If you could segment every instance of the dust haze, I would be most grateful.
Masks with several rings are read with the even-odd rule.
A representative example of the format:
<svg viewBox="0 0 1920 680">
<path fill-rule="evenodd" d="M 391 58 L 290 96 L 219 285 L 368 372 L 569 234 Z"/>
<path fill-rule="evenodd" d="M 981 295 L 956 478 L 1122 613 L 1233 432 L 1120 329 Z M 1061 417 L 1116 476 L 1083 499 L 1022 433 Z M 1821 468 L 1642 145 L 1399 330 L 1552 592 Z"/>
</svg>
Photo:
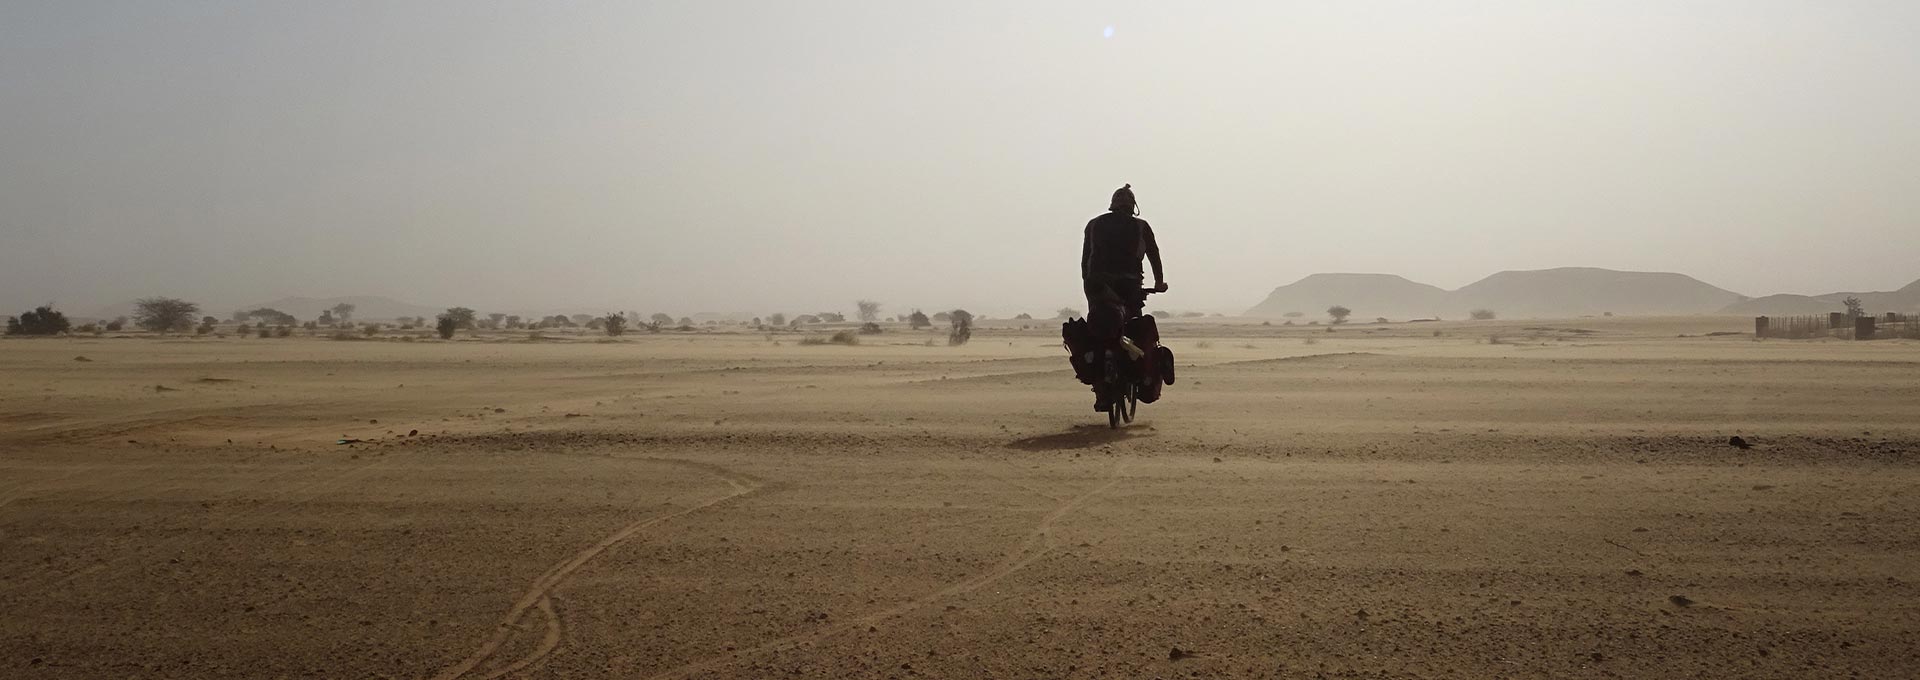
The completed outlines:
<svg viewBox="0 0 1920 680">
<path fill-rule="evenodd" d="M 1317 272 L 1389 273 L 1452 289 L 1494 272 L 1573 266 L 1684 273 L 1743 295 L 1896 289 L 1914 279 L 1920 167 L 1920 10 L 1903 3 L 1213 3 L 1204 9 L 1129 3 L 970 3 L 932 8 L 879 3 L 682 3 L 549 7 L 497 3 L 88 3 L 14 3 L 0 10 L 0 290 L 9 309 L 51 301 L 82 311 L 152 295 L 184 296 L 220 310 L 290 296 L 385 296 L 429 306 L 550 314 L 564 308 L 767 313 L 842 306 L 859 297 L 1009 315 L 1073 303 L 1078 230 L 1120 183 L 1133 183 L 1169 254 L 1170 306 L 1237 314 L 1275 287 Z"/>
<path fill-rule="evenodd" d="M 832 679 L 1145 678 L 1900 678 L 1920 663 L 1920 300 L 1920 4 L 1883 2 L 597 3 L 341 2 L 16 2 L 0 6 L 0 630 L 0 678 Z M 1156 249 L 1168 286 L 1128 270 Z"/>
</svg>

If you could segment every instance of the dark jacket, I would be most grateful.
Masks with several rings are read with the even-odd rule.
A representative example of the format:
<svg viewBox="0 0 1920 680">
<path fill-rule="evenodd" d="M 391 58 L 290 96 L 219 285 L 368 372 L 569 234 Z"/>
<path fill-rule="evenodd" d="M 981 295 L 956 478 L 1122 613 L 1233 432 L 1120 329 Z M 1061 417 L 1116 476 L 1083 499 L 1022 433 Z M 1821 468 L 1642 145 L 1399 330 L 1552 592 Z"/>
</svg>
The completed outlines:
<svg viewBox="0 0 1920 680">
<path fill-rule="evenodd" d="M 1142 280 L 1142 257 L 1150 262 L 1156 283 L 1164 280 L 1160 255 L 1152 229 L 1146 220 L 1119 212 L 1109 212 L 1096 217 L 1087 224 L 1083 240 L 1082 275 L 1085 281 L 1121 279 Z"/>
</svg>

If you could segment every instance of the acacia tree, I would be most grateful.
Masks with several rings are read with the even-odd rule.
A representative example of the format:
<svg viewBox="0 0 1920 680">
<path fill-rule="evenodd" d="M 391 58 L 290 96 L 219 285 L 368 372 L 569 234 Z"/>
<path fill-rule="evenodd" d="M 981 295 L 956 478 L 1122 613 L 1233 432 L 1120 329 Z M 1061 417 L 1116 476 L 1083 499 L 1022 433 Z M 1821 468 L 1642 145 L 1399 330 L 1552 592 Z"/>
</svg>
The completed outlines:
<svg viewBox="0 0 1920 680">
<path fill-rule="evenodd" d="M 652 323 L 658 326 L 668 326 L 673 325 L 674 319 L 672 316 L 665 313 L 654 313 L 649 318 Z"/>
<path fill-rule="evenodd" d="M 1327 313 L 1332 319 L 1332 323 L 1338 325 L 1346 322 L 1351 313 L 1351 310 L 1341 305 L 1333 305 L 1327 309 Z"/>
<path fill-rule="evenodd" d="M 768 318 L 768 325 L 778 327 L 787 325 L 787 318 L 785 314 L 780 312 L 774 312 Z"/>
<path fill-rule="evenodd" d="M 201 308 L 195 303 L 169 297 L 150 297 L 137 300 L 134 318 L 136 324 L 150 331 L 160 333 L 190 330 L 193 326 L 194 318 Z"/>
<path fill-rule="evenodd" d="M 340 323 L 346 323 L 350 321 L 357 307 L 350 303 L 341 302 L 329 308 L 333 315 Z"/>
<path fill-rule="evenodd" d="M 6 335 L 54 335 L 67 332 L 71 324 L 62 312 L 55 311 L 49 303 L 24 313 L 19 317 L 9 317 L 7 321 Z"/>
<path fill-rule="evenodd" d="M 919 309 L 915 309 L 908 317 L 909 328 L 916 329 L 928 328 L 932 326 L 932 322 L 926 314 Z"/>
<path fill-rule="evenodd" d="M 870 323 L 875 322 L 879 319 L 879 314 L 881 307 L 881 303 L 870 300 L 857 300 L 856 305 L 858 319 L 862 322 Z"/>
<path fill-rule="evenodd" d="M 1846 313 L 1849 318 L 1857 318 L 1865 315 L 1864 306 L 1861 300 L 1856 297 L 1849 296 L 1842 301 L 1846 309 Z"/>
<path fill-rule="evenodd" d="M 622 335 L 626 329 L 627 320 L 622 314 L 609 312 L 602 320 L 602 327 L 608 336 L 616 337 Z"/>
<path fill-rule="evenodd" d="M 438 318 L 445 319 L 451 318 L 455 323 L 455 327 L 459 329 L 471 329 L 475 327 L 476 313 L 473 309 L 462 307 L 454 307 L 449 309 Z"/>
</svg>

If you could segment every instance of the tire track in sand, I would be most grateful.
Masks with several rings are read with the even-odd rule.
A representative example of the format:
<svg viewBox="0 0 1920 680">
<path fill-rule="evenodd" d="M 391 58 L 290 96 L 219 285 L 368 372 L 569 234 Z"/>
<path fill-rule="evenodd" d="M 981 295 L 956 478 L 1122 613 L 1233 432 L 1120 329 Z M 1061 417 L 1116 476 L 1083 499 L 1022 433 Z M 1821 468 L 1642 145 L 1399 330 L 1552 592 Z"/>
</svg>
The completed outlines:
<svg viewBox="0 0 1920 680">
<path fill-rule="evenodd" d="M 1117 465 L 1104 481 L 1087 491 L 1065 501 L 1048 514 L 992 569 L 909 601 L 814 630 L 769 641 L 756 646 L 693 662 L 648 676 L 646 680 L 674 680 L 713 670 L 717 666 L 757 654 L 787 650 L 810 645 L 847 630 L 904 615 L 939 601 L 976 590 L 1006 577 L 1036 561 L 1052 550 L 1051 531 L 1054 523 L 1095 495 L 1115 485 L 1120 479 Z"/>
<path fill-rule="evenodd" d="M 721 477 L 729 486 L 728 493 L 682 509 L 636 521 L 617 530 L 601 540 L 558 563 L 534 581 L 531 587 L 521 595 L 496 627 L 494 633 L 463 661 L 433 676 L 433 680 L 454 680 L 464 677 L 494 657 L 521 627 L 521 622 L 536 612 L 545 620 L 543 639 L 532 652 L 504 666 L 487 671 L 478 677 L 489 680 L 518 672 L 542 660 L 558 647 L 562 639 L 563 627 L 551 599 L 552 591 L 586 564 L 614 546 L 655 525 L 739 498 L 764 488 L 764 484 L 758 480 L 717 465 L 686 460 L 662 458 L 640 458 L 644 460 L 693 467 Z"/>
</svg>

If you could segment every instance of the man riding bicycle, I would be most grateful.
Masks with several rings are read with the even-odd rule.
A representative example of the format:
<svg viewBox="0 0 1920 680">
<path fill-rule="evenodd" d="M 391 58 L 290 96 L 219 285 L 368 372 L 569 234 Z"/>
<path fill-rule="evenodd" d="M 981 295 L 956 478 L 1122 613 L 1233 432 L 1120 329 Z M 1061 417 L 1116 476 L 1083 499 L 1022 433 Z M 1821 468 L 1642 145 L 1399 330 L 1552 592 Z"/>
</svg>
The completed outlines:
<svg viewBox="0 0 1920 680">
<path fill-rule="evenodd" d="M 1161 258 L 1152 229 L 1146 221 L 1137 217 L 1139 210 L 1131 185 L 1127 184 L 1114 192 L 1108 213 L 1093 218 L 1085 228 L 1081 268 L 1084 288 L 1089 307 L 1088 319 L 1102 336 L 1118 333 L 1119 325 L 1127 319 L 1139 316 L 1144 305 L 1142 257 L 1150 262 L 1155 282 L 1154 291 L 1165 292 L 1168 288 L 1164 279 Z M 1115 318 L 1096 320 L 1096 316 L 1117 309 L 1120 313 Z"/>
<path fill-rule="evenodd" d="M 1123 331 L 1131 320 L 1141 316 L 1147 290 L 1143 290 L 1142 257 L 1151 263 L 1155 282 L 1152 292 L 1167 291 L 1159 250 L 1150 224 L 1137 216 L 1139 211 L 1136 199 L 1129 184 L 1114 192 L 1108 213 L 1095 217 L 1086 225 L 1081 266 L 1084 291 L 1089 305 L 1085 326 L 1095 343 L 1120 343 Z M 1107 410 L 1113 397 L 1099 384 L 1093 383 L 1096 399 L 1095 410 Z M 1091 354 L 1080 365 L 1093 366 Z M 1156 330 L 1150 342 L 1158 342 Z"/>
</svg>

